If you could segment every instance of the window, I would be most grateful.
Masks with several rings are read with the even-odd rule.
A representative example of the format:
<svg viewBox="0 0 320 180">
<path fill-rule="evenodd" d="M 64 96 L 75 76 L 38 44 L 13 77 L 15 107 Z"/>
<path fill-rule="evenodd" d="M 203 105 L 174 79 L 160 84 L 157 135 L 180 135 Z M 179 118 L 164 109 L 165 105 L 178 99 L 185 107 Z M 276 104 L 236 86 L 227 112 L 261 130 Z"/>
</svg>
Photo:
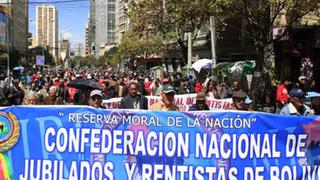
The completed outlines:
<svg viewBox="0 0 320 180">
<path fill-rule="evenodd" d="M 115 11 L 115 4 L 108 4 L 108 12 L 113 11 Z"/>
</svg>

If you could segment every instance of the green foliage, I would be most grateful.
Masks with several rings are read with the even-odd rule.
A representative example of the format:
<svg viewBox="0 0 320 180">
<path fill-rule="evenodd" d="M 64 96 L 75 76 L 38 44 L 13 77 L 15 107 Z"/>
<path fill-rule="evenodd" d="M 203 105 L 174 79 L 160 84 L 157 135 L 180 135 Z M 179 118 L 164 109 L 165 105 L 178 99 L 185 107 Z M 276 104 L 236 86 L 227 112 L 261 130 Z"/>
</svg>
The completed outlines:
<svg viewBox="0 0 320 180">
<path fill-rule="evenodd" d="M 70 68 L 71 66 L 72 68 L 76 66 L 77 64 L 77 62 L 75 58 L 70 58 L 69 61 Z"/>
<path fill-rule="evenodd" d="M 138 33 L 133 30 L 128 30 L 122 37 L 120 45 L 118 50 L 120 54 L 121 54 L 123 58 L 131 58 L 136 57 L 138 56 L 143 57 L 145 53 L 151 54 L 155 53 L 159 53 L 162 51 L 160 51 L 163 45 L 163 43 L 162 39 L 158 36 L 153 34 L 154 35 L 148 35 L 145 37 Z"/>
<path fill-rule="evenodd" d="M 106 60 L 107 64 L 112 65 L 110 66 L 116 67 L 119 63 L 120 65 L 121 59 L 119 51 L 119 47 L 113 47 L 108 51 L 106 52 L 104 56 Z"/>
<path fill-rule="evenodd" d="M 276 39 L 282 38 L 294 25 L 299 24 L 302 17 L 311 12 L 319 11 L 320 5 L 320 0 L 256 0 L 252 1 L 246 0 L 232 0 L 228 7 L 228 13 L 233 15 L 242 17 L 246 21 L 247 25 L 247 32 L 246 32 L 253 41 L 257 47 L 264 47 L 272 43 L 272 28 L 275 26 L 287 26 L 286 30 Z M 286 24 L 280 24 L 280 20 L 281 16 L 285 16 Z"/>
<path fill-rule="evenodd" d="M 256 48 L 257 55 L 255 71 L 262 72 L 263 68 L 267 67 L 266 60 L 269 58 L 265 56 L 266 51 L 272 52 L 273 50 L 272 43 L 274 40 L 272 35 L 273 27 L 281 26 L 286 27 L 282 34 L 278 36 L 276 40 L 280 39 L 287 34 L 288 31 L 296 25 L 299 24 L 302 17 L 312 12 L 317 11 L 318 13 L 320 6 L 320 0 L 230 0 L 231 3 L 228 5 L 226 13 L 237 17 L 241 17 L 246 23 L 246 32 L 248 36 L 253 42 Z M 254 99 L 259 95 L 258 91 L 260 87 L 258 87 L 260 79 L 254 76 L 253 78 L 252 85 L 251 94 Z M 281 19 L 286 21 L 281 23 Z"/>
<path fill-rule="evenodd" d="M 29 51 L 29 57 L 31 58 L 31 62 L 34 64 L 36 64 L 36 56 L 39 55 L 44 55 L 45 57 L 45 64 L 48 65 L 53 65 L 54 61 L 53 57 L 49 52 L 49 51 L 44 48 L 40 46 L 37 46 L 37 47 L 30 49 L 29 49 L 28 53 Z"/>
<path fill-rule="evenodd" d="M 94 66 L 96 65 L 96 61 L 97 61 L 95 57 L 96 56 L 91 55 L 84 57 L 80 56 L 76 56 L 70 59 L 69 63 L 70 63 L 72 67 L 77 66 L 75 65 L 84 66 Z"/>
<path fill-rule="evenodd" d="M 186 50 L 186 45 L 185 32 L 196 32 L 209 21 L 210 16 L 219 14 L 229 2 L 229 0 L 154 0 L 140 0 L 138 1 L 132 1 L 130 5 L 130 11 L 129 15 L 131 23 L 131 32 L 128 32 L 123 38 L 122 43 L 127 43 L 120 46 L 120 52 L 124 53 L 127 52 L 126 56 L 130 55 L 133 56 L 141 55 L 145 50 L 150 51 L 156 50 L 161 53 L 165 53 L 166 45 L 170 42 L 177 42 L 181 48 L 182 51 Z M 196 36 L 197 32 L 192 34 Z M 130 45 L 130 41 L 133 41 Z"/>
<path fill-rule="evenodd" d="M 82 56 L 80 64 L 82 66 L 90 66 L 90 67 L 95 65 L 96 59 L 97 58 L 93 55 L 90 55 L 83 58 Z"/>
</svg>

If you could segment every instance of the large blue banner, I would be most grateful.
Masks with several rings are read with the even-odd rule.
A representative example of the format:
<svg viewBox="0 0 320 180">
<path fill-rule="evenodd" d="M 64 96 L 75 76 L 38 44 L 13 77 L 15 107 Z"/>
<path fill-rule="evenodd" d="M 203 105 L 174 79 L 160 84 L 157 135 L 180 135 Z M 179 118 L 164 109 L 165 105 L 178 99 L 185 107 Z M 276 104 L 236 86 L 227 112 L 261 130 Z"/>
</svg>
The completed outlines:
<svg viewBox="0 0 320 180">
<path fill-rule="evenodd" d="M 319 141 L 320 117 L 309 117 L 283 116 L 270 114 L 229 111 L 217 112 L 187 112 L 112 110 L 98 109 L 80 106 L 76 107 L 57 106 L 51 107 L 18 107 L 1 108 L 0 119 L 0 149 L 1 153 L 0 160 L 0 179 L 115 179 L 239 179 L 320 179 L 320 172 L 318 166 L 320 158 Z"/>
</svg>

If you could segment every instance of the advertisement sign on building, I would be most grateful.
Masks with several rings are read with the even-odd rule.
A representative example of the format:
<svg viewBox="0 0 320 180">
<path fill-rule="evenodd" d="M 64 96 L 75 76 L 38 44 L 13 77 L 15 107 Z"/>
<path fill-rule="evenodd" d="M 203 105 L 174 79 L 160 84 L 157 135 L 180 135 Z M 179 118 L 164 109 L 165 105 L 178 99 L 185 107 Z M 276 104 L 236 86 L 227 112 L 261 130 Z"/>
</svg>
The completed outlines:
<svg viewBox="0 0 320 180">
<path fill-rule="evenodd" d="M 0 12 L 0 45 L 5 46 L 6 46 L 6 32 L 7 26 L 6 28 L 7 21 L 7 17 L 4 13 Z"/>
</svg>

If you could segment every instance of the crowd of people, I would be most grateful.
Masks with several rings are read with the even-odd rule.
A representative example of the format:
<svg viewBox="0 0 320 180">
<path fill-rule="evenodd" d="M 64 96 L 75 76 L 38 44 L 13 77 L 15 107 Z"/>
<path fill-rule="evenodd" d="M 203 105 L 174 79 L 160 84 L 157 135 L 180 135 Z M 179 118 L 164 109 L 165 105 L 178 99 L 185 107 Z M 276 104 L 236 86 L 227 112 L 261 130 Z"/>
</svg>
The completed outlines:
<svg viewBox="0 0 320 180">
<path fill-rule="evenodd" d="M 9 75 L 5 80 L 1 81 L 0 92 L 0 106 L 23 105 L 89 105 L 99 108 L 103 108 L 101 104 L 103 99 L 109 99 L 117 97 L 123 97 L 120 104 L 120 109 L 138 109 L 161 110 L 180 110 L 173 102 L 174 94 L 184 94 L 197 93 L 196 102 L 188 111 L 210 110 L 206 103 L 206 98 L 209 97 L 220 99 L 232 98 L 233 105 L 231 109 L 235 110 L 256 111 L 255 103 L 249 96 L 246 91 L 240 88 L 241 82 L 237 81 L 231 82 L 222 82 L 218 83 L 216 80 L 208 78 L 205 83 L 200 83 L 197 78 L 190 75 L 182 78 L 179 74 L 175 76 L 159 78 L 145 75 L 137 75 L 132 72 L 120 73 L 114 70 L 110 67 L 99 67 L 97 68 L 77 69 L 77 70 L 69 68 L 64 70 L 48 69 L 44 71 L 31 71 L 25 72 L 18 76 Z M 276 113 L 290 115 L 320 115 L 320 94 L 312 91 L 312 87 L 306 87 L 306 78 L 302 75 L 297 84 L 292 84 L 288 80 L 284 81 L 278 86 L 274 101 Z M 148 107 L 147 95 L 152 96 L 160 96 L 161 101 Z M 95 86 L 90 85 L 79 87 L 70 85 L 80 80 L 88 80 L 88 82 L 93 82 Z"/>
</svg>

